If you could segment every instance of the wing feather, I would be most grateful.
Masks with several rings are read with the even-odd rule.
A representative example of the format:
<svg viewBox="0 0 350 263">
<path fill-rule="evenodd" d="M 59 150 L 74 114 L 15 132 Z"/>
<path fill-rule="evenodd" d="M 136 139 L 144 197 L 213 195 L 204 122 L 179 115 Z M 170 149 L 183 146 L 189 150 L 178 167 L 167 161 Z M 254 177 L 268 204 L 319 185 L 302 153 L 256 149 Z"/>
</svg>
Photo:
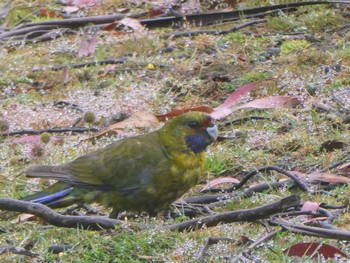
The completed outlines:
<svg viewBox="0 0 350 263">
<path fill-rule="evenodd" d="M 142 136 L 130 138 L 113 143 L 101 150 L 82 156 L 71 162 L 57 166 L 34 166 L 27 169 L 25 173 L 29 177 L 35 177 L 53 179 L 79 187 L 89 187 L 105 189 L 112 188 L 122 193 L 127 192 L 134 191 L 143 185 L 147 185 L 151 181 L 151 177 L 158 164 L 166 161 L 167 157 L 166 153 L 163 147 L 159 143 L 157 133 L 150 133 Z"/>
</svg>

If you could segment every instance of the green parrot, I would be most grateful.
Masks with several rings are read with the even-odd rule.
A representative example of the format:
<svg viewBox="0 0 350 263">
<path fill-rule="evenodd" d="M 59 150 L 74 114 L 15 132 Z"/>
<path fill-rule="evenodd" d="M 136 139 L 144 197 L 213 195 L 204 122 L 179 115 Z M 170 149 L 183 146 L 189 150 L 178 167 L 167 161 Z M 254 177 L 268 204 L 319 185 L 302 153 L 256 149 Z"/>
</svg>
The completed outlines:
<svg viewBox="0 0 350 263">
<path fill-rule="evenodd" d="M 205 151 L 208 145 L 215 141 L 218 135 L 218 131 L 211 118 L 208 114 L 201 112 L 188 112 L 173 118 L 160 129 L 150 133 L 117 141 L 97 151 L 82 156 L 73 161 L 56 166 L 37 166 L 29 167 L 25 172 L 27 177 L 47 178 L 57 180 L 55 184 L 40 192 L 22 199 L 46 205 L 53 208 L 65 207 L 74 204 L 90 203 L 95 202 L 114 209 L 110 217 L 115 217 L 119 212 L 128 211 L 146 211 L 153 214 L 168 208 L 170 204 L 181 196 L 192 187 L 196 185 L 204 171 L 204 165 Z"/>
</svg>

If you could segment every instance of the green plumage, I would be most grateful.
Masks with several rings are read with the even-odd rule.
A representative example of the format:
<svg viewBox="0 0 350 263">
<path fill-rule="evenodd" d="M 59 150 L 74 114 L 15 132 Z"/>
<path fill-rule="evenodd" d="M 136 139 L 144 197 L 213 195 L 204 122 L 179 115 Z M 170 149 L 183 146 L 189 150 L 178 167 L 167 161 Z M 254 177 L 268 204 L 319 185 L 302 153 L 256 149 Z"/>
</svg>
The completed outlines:
<svg viewBox="0 0 350 263">
<path fill-rule="evenodd" d="M 77 203 L 86 203 L 97 202 L 114 209 L 113 213 L 125 211 L 147 211 L 151 213 L 166 209 L 169 205 L 197 183 L 203 172 L 204 160 L 204 149 L 217 138 L 217 128 L 211 123 L 211 119 L 207 114 L 198 112 L 189 112 L 174 118 L 157 131 L 147 134 L 118 141 L 98 151 L 84 155 L 71 162 L 56 166 L 37 166 L 31 167 L 24 172 L 29 177 L 36 177 L 54 179 L 58 182 L 41 192 L 23 199 L 45 204 L 54 208 L 68 206 Z"/>
</svg>

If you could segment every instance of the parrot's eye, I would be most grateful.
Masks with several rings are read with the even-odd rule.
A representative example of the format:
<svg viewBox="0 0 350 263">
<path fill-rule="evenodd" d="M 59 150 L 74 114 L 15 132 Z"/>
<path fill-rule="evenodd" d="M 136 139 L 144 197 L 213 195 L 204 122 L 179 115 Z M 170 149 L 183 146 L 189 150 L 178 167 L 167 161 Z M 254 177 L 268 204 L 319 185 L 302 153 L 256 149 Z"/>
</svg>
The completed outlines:
<svg viewBox="0 0 350 263">
<path fill-rule="evenodd" d="M 193 128 L 200 128 L 201 125 L 196 121 L 191 121 L 189 124 L 190 127 Z"/>
</svg>

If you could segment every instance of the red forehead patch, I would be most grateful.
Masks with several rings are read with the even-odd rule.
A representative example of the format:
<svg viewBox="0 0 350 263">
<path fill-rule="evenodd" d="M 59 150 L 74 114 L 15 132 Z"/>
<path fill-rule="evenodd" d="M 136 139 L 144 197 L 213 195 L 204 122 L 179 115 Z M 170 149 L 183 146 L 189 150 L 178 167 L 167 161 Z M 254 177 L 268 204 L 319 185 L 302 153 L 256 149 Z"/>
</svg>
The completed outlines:
<svg viewBox="0 0 350 263">
<path fill-rule="evenodd" d="M 207 127 L 212 126 L 212 118 L 209 116 L 203 120 L 202 123 L 202 127 Z"/>
</svg>

